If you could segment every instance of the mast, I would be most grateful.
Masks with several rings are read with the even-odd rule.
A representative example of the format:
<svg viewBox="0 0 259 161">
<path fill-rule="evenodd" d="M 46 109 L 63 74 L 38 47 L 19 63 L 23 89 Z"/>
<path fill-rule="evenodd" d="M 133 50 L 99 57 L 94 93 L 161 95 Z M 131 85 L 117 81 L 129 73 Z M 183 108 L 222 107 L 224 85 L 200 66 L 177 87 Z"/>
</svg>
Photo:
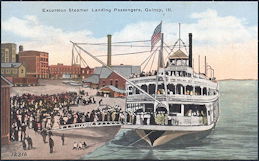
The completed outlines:
<svg viewBox="0 0 259 161">
<path fill-rule="evenodd" d="M 198 65 L 199 69 L 199 75 L 201 73 L 200 68 L 200 54 L 198 60 L 199 60 L 198 64 L 199 66 Z"/>
<path fill-rule="evenodd" d="M 181 37 L 180 33 L 181 35 L 180 30 L 181 32 L 180 27 L 181 24 L 179 23 L 179 40 L 178 38 L 179 44 L 179 51 L 181 47 L 181 38 L 180 37 Z"/>
<path fill-rule="evenodd" d="M 205 57 L 205 76 L 207 76 L 207 66 L 206 59 L 206 55 Z"/>
<path fill-rule="evenodd" d="M 164 33 L 161 33 L 161 43 L 159 55 L 158 60 L 157 74 L 156 77 L 156 86 L 155 95 L 155 99 L 157 99 L 158 90 L 158 86 L 159 76 L 160 78 L 159 74 L 159 70 L 162 69 L 163 73 L 164 88 L 164 92 L 166 93 L 164 93 L 166 97 L 166 105 L 165 103 L 167 111 L 169 111 L 168 106 L 167 88 L 166 78 L 164 66 L 163 51 L 164 35 Z M 156 109 L 154 106 L 154 113 Z M 154 105 L 155 107 L 155 104 Z"/>
</svg>

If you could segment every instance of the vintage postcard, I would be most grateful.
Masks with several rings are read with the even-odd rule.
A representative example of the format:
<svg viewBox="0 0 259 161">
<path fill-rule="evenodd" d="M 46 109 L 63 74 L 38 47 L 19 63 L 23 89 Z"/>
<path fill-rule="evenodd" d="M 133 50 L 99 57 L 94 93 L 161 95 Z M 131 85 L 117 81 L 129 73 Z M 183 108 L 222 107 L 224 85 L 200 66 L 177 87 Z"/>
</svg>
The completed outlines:
<svg viewBox="0 0 259 161">
<path fill-rule="evenodd" d="M 162 1 L 122 2 L 56 1 L 1 1 L 1 160 L 123 160 L 127 159 L 150 160 L 258 160 L 258 13 L 258 3 L 254 1 L 228 2 L 201 2 L 197 1 L 181 2 Z"/>
</svg>

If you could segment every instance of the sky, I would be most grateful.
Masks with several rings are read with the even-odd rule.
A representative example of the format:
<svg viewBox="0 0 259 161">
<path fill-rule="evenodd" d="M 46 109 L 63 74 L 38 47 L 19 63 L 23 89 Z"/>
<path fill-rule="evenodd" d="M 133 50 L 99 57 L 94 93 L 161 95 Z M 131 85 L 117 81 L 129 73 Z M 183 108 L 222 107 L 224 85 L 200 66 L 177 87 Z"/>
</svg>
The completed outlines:
<svg viewBox="0 0 259 161">
<path fill-rule="evenodd" d="M 72 45 L 69 41 L 89 43 L 107 43 L 107 34 L 112 34 L 112 42 L 128 41 L 149 40 L 156 26 L 162 21 L 162 31 L 164 34 L 164 40 L 167 46 L 173 46 L 179 35 L 179 27 L 178 23 L 181 23 L 181 38 L 188 46 L 188 33 L 193 33 L 193 48 L 194 68 L 197 73 L 198 69 L 198 55 L 201 59 L 200 71 L 204 73 L 204 58 L 206 55 L 208 64 L 215 70 L 215 76 L 219 79 L 257 79 L 258 67 L 258 2 L 162 2 L 54 2 L 46 2 L 42 1 L 34 2 L 21 2 L 1 2 L 1 37 L 2 43 L 9 42 L 24 46 L 24 50 L 36 50 L 49 52 L 49 64 L 55 64 L 60 63 L 67 64 L 71 64 L 72 50 Z M 112 46 L 112 54 L 116 54 L 146 51 L 150 50 L 150 42 L 142 42 L 126 44 L 130 46 Z M 118 56 L 112 56 L 112 65 L 126 64 L 139 65 L 151 54 L 149 52 L 136 55 Z M 107 52 L 107 46 L 103 45 L 84 45 L 82 47 L 94 55 L 105 55 Z M 87 63 L 90 67 L 101 66 L 96 61 L 81 52 Z M 154 67 L 151 62 L 146 65 L 145 71 L 154 69 Z M 121 11 L 121 9 L 135 9 L 135 12 L 125 11 Z M 168 51 L 164 51 L 165 59 L 168 54 L 170 48 L 165 47 Z M 106 57 L 99 57 L 102 61 L 106 62 Z M 82 9 L 79 13 L 74 11 Z M 187 51 L 183 47 L 182 51 Z"/>
</svg>

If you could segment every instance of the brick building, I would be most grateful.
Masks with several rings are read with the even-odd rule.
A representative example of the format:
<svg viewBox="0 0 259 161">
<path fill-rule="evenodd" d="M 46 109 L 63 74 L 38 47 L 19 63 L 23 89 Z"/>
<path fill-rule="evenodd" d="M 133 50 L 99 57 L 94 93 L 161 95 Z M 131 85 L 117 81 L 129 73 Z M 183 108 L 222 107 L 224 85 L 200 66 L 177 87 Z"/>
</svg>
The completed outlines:
<svg viewBox="0 0 259 161">
<path fill-rule="evenodd" d="M 45 52 L 37 51 L 28 50 L 30 51 L 20 51 L 19 54 L 19 62 L 23 64 L 25 67 L 27 72 L 27 76 L 30 77 L 43 78 L 41 79 L 48 78 L 49 78 L 48 68 L 49 62 L 49 53 Z"/>
<path fill-rule="evenodd" d="M 87 78 L 88 77 L 92 74 L 93 74 L 94 70 L 94 69 L 89 67 L 88 65 L 87 67 L 83 68 L 81 68 L 81 73 L 80 77 L 83 79 Z"/>
<path fill-rule="evenodd" d="M 49 70 L 50 78 L 55 79 L 73 79 L 80 78 L 84 79 L 86 78 L 93 73 L 93 69 L 89 67 L 81 68 L 80 65 L 76 65 L 76 64 L 71 66 L 69 65 L 64 65 L 59 63 L 56 65 L 51 65 L 49 66 Z"/>
<path fill-rule="evenodd" d="M 13 86 L 11 82 L 7 80 L 4 76 L 1 75 L 1 144 L 8 144 L 10 141 L 10 88 Z"/>
<path fill-rule="evenodd" d="M 81 69 L 80 65 L 75 65 L 69 66 L 71 65 L 64 65 L 59 63 L 56 65 L 51 65 L 49 66 L 49 70 L 50 78 L 57 79 L 64 79 L 68 78 L 66 79 L 75 78 L 79 78 L 81 73 Z"/>
<path fill-rule="evenodd" d="M 6 63 L 13 63 L 17 62 L 16 57 L 16 44 L 12 43 L 4 43 L 2 44 L 1 45 L 1 62 Z"/>
<path fill-rule="evenodd" d="M 126 81 L 121 77 L 117 74 L 105 67 L 96 67 L 93 74 L 87 78 L 83 80 L 84 83 L 92 87 L 93 88 L 101 88 L 107 86 L 112 86 L 119 89 L 125 89 L 125 85 Z M 140 66 L 123 65 L 120 65 L 116 66 L 111 66 L 112 69 L 116 71 L 123 76 L 127 78 L 128 78 L 133 74 L 140 74 L 141 70 Z M 95 85 L 98 83 L 98 86 Z"/>
</svg>

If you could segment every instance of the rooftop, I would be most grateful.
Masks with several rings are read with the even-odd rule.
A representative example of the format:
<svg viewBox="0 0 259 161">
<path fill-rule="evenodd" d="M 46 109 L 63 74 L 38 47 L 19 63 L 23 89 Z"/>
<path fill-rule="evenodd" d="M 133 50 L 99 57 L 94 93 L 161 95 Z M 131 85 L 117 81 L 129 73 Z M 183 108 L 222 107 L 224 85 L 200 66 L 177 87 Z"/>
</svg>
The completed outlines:
<svg viewBox="0 0 259 161">
<path fill-rule="evenodd" d="M 133 72 L 134 73 L 138 74 L 142 71 L 141 70 L 140 66 L 123 65 L 115 65 L 110 67 L 112 68 L 112 69 L 120 74 L 125 77 L 129 78 Z M 100 78 L 105 78 L 109 77 L 112 72 L 111 70 L 106 67 L 96 67 L 94 70 L 94 74 L 99 74 L 100 76 Z"/>
<path fill-rule="evenodd" d="M 188 57 L 184 52 L 179 49 L 177 51 L 173 53 L 174 54 L 169 57 L 171 59 L 188 59 Z"/>
<path fill-rule="evenodd" d="M 99 81 L 100 77 L 99 76 L 101 75 L 97 74 L 92 74 L 92 75 L 88 77 L 84 80 L 83 81 L 85 84 L 86 82 L 89 83 L 99 84 Z"/>
<path fill-rule="evenodd" d="M 116 92 L 119 93 L 125 93 L 125 90 L 120 89 L 115 87 L 111 85 L 107 85 L 109 86 L 105 86 L 100 89 L 100 91 L 105 90 L 107 88 L 111 89 L 111 90 Z"/>
<path fill-rule="evenodd" d="M 25 51 L 19 52 L 19 55 L 28 54 L 38 54 L 36 55 L 43 54 L 50 54 L 47 52 L 39 51 L 31 50 L 27 50 Z"/>
<path fill-rule="evenodd" d="M 23 64 L 19 63 L 1 63 L 1 67 L 6 68 L 17 68 L 21 66 Z"/>
</svg>

